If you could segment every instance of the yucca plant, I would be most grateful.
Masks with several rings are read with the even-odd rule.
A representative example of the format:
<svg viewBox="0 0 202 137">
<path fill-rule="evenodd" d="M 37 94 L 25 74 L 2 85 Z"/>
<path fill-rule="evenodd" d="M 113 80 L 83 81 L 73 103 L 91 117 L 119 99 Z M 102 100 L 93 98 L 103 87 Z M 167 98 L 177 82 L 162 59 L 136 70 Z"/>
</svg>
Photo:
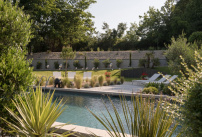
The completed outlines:
<svg viewBox="0 0 202 137">
<path fill-rule="evenodd" d="M 17 109 L 18 115 L 15 113 L 10 109 L 6 107 L 5 107 L 7 110 L 13 117 L 18 122 L 14 123 L 9 122 L 2 118 L 8 125 L 13 131 L 15 133 L 20 136 L 38 137 L 57 136 L 69 136 L 71 132 L 66 132 L 65 135 L 57 134 L 53 132 L 56 130 L 52 130 L 56 127 L 52 127 L 53 124 L 65 109 L 63 106 L 62 102 L 62 98 L 59 102 L 56 100 L 52 103 L 54 93 L 50 94 L 51 93 L 43 94 L 41 89 L 37 88 L 35 93 L 33 89 L 33 91 L 29 93 L 24 92 L 20 95 L 17 96 L 16 100 L 12 100 L 13 103 Z"/>
<path fill-rule="evenodd" d="M 117 109 L 110 98 L 109 99 L 112 105 L 113 109 L 113 115 L 111 111 L 111 109 L 110 111 L 104 103 L 106 109 L 108 113 L 107 115 L 103 114 L 103 116 L 99 116 L 89 110 L 94 117 L 105 127 L 111 137 L 165 137 L 171 137 L 175 130 L 178 124 L 174 122 L 174 119 L 162 108 L 162 104 L 163 105 L 161 100 L 157 102 L 156 102 L 150 98 L 146 98 L 144 99 L 141 97 L 131 97 L 131 104 L 128 104 L 126 98 L 124 97 L 120 97 L 121 105 L 124 116 L 122 120 Z M 112 116 L 115 115 L 114 117 Z M 126 126 L 123 125 L 125 124 Z"/>
</svg>

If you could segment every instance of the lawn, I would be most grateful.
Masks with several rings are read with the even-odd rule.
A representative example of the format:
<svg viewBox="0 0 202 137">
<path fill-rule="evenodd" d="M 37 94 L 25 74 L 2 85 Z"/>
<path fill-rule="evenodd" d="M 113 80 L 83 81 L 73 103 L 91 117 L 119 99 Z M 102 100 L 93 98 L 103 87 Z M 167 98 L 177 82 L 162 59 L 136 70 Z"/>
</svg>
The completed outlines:
<svg viewBox="0 0 202 137">
<path fill-rule="evenodd" d="M 114 70 L 93 70 L 95 71 L 90 70 L 87 72 L 92 72 L 92 76 L 95 76 L 104 75 L 107 71 L 111 73 L 111 76 L 112 80 L 116 78 L 120 78 L 120 70 L 118 69 Z M 33 71 L 33 74 L 39 77 L 44 76 L 48 77 L 47 78 L 51 76 L 53 76 L 53 72 L 59 72 L 57 71 Z M 76 74 L 81 76 L 82 77 L 83 77 L 83 73 L 87 70 L 83 71 L 85 70 L 75 70 L 74 72 L 76 72 Z M 136 80 L 136 78 L 125 78 L 125 81 L 129 81 Z M 63 77 L 64 75 L 65 77 L 65 71 L 60 71 Z M 69 72 L 73 72 L 73 71 L 69 71 Z"/>
</svg>

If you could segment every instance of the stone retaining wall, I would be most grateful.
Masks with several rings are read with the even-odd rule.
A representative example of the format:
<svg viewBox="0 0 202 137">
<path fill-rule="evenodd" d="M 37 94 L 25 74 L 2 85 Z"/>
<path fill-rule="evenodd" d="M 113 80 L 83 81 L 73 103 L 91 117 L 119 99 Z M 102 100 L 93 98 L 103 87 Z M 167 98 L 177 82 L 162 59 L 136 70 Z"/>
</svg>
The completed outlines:
<svg viewBox="0 0 202 137">
<path fill-rule="evenodd" d="M 144 57 L 146 52 L 147 53 L 152 51 L 102 51 L 98 52 L 96 51 L 94 52 L 77 52 L 76 55 L 75 59 L 72 60 L 68 60 L 68 62 L 70 66 L 68 69 L 73 70 L 76 68 L 73 65 L 73 61 L 75 60 L 79 60 L 80 64 L 84 67 L 85 66 L 84 61 L 85 63 L 85 55 L 87 59 L 87 65 L 88 69 L 92 69 L 94 67 L 93 62 L 94 59 L 96 58 L 100 60 L 100 64 L 99 69 L 105 69 L 105 68 L 102 62 L 103 61 L 106 59 L 110 59 L 113 65 L 113 69 L 118 69 L 116 65 L 116 59 L 122 59 L 123 61 L 120 67 L 121 68 L 128 68 L 129 66 L 129 57 L 131 52 L 132 67 L 138 67 L 139 59 L 145 58 Z M 28 59 L 32 59 L 32 65 L 34 66 L 34 70 L 36 70 L 36 66 L 38 61 L 42 63 L 42 67 L 41 70 L 56 70 L 53 63 L 58 61 L 59 64 L 64 64 L 62 63 L 66 60 L 61 59 L 60 56 L 61 52 L 54 52 L 48 53 L 44 52 L 42 53 L 35 53 L 32 55 L 27 56 Z M 164 54 L 165 51 L 163 50 L 156 50 L 158 51 L 153 51 L 154 53 L 155 58 L 159 58 L 161 65 L 159 66 L 167 66 L 167 62 L 165 57 Z M 49 69 L 46 69 L 45 66 L 45 60 L 47 60 L 47 64 L 49 65 Z M 63 68 L 61 69 L 64 69 L 64 65 Z"/>
</svg>

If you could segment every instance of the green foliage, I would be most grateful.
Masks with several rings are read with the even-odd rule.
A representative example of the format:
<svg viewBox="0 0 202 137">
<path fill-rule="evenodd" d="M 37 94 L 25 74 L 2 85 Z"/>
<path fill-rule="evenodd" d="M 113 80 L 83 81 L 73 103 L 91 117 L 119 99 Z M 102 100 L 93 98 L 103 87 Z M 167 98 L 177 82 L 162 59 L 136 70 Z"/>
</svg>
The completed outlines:
<svg viewBox="0 0 202 137">
<path fill-rule="evenodd" d="M 136 137 L 134 136 L 143 137 L 168 137 L 174 135 L 174 132 L 177 126 L 177 124 L 172 116 L 169 116 L 169 113 L 163 109 L 162 110 L 162 106 L 166 106 L 167 103 L 162 104 L 162 100 L 155 102 L 155 100 L 150 98 L 143 99 L 142 97 L 136 96 L 135 99 L 132 95 L 131 99 L 132 103 L 130 105 L 127 101 L 125 97 L 120 97 L 121 105 L 116 107 L 113 103 L 111 99 L 109 97 L 109 100 L 112 106 L 113 107 L 109 109 L 104 103 L 106 109 L 108 113 L 106 114 L 102 113 L 103 115 L 101 116 L 97 115 L 91 111 L 89 110 L 94 117 L 103 125 L 108 132 L 109 136 L 114 137 L 129 136 Z M 124 118 L 121 119 L 121 117 L 118 111 L 120 107 L 124 114 Z M 126 133 L 127 130 L 129 134 Z"/>
<path fill-rule="evenodd" d="M 202 42 L 202 31 L 196 31 L 198 32 L 194 32 L 190 35 L 188 40 L 190 40 L 188 41 L 193 43 L 196 42 L 198 46 L 198 48 L 201 48 Z"/>
<path fill-rule="evenodd" d="M 116 65 L 119 69 L 123 61 L 121 60 L 123 59 L 116 59 Z"/>
<path fill-rule="evenodd" d="M 82 86 L 82 77 L 77 75 L 74 77 L 74 81 L 77 89 L 80 89 Z"/>
<path fill-rule="evenodd" d="M 118 79 L 117 76 L 114 80 L 114 84 L 117 84 Z"/>
<path fill-rule="evenodd" d="M 97 84 L 96 82 L 95 87 L 99 87 L 100 86 L 98 82 Z"/>
<path fill-rule="evenodd" d="M 106 78 L 107 85 L 110 85 L 111 81 L 110 77 L 108 78 Z"/>
<path fill-rule="evenodd" d="M 193 49 L 191 44 L 189 43 L 187 43 L 187 39 L 183 36 L 185 35 L 183 34 L 179 36 L 180 37 L 176 39 L 174 38 L 171 39 L 171 43 L 172 44 L 168 45 L 168 49 L 165 54 L 165 55 L 168 60 L 168 65 L 170 69 L 174 72 L 184 71 L 184 67 L 181 65 L 181 61 L 180 56 L 182 56 L 189 67 L 192 65 L 190 64 L 194 64 L 194 49 Z"/>
<path fill-rule="evenodd" d="M 62 79 L 62 88 L 66 87 L 64 86 L 68 87 L 67 84 L 68 86 L 69 79 L 66 77 Z"/>
<path fill-rule="evenodd" d="M 29 21 L 29 15 L 25 15 L 21 8 L 18 8 L 17 4 L 12 6 L 11 2 L 1 0 L 0 3 L 0 29 L 0 50 L 1 54 L 3 51 L 1 50 L 5 50 L 4 52 L 6 53 L 8 48 L 12 47 L 16 47 L 20 46 L 24 48 L 29 42 L 31 37 L 31 24 Z"/>
<path fill-rule="evenodd" d="M 66 68 L 66 61 L 63 62 L 63 67 Z M 68 64 L 67 62 L 67 68 L 71 67 L 70 66 L 69 62 Z"/>
<path fill-rule="evenodd" d="M 49 93 L 46 95 L 43 94 L 41 89 L 39 88 L 38 88 L 35 93 L 34 89 L 29 95 L 25 92 L 21 95 L 17 95 L 17 100 L 12 100 L 12 102 L 18 110 L 19 116 L 15 114 L 15 112 L 10 108 L 6 107 L 6 108 L 9 113 L 18 123 L 12 123 L 3 119 L 9 126 L 10 128 L 20 136 L 34 136 L 43 137 L 57 135 L 59 134 L 53 133 L 54 131 L 53 129 L 51 130 L 53 124 L 65 109 L 63 106 L 62 102 L 62 98 L 59 102 L 56 100 L 52 103 L 54 93 L 52 94 Z M 24 97 L 25 99 L 22 98 Z M 70 136 L 69 132 L 68 133 Z"/>
<path fill-rule="evenodd" d="M 42 63 L 39 61 L 38 60 L 36 67 L 36 69 L 41 69 L 42 67 Z"/>
<path fill-rule="evenodd" d="M 124 77 L 120 77 L 121 84 L 123 84 L 125 80 Z"/>
<path fill-rule="evenodd" d="M 91 87 L 95 87 L 95 85 L 97 81 L 97 76 L 93 76 L 90 81 L 90 85 Z"/>
<path fill-rule="evenodd" d="M 84 88 L 89 88 L 90 87 L 88 83 L 85 83 L 84 86 Z"/>
<path fill-rule="evenodd" d="M 65 78 L 67 75 L 68 61 L 68 59 L 72 59 L 75 58 L 76 53 L 74 52 L 73 51 L 72 47 L 68 46 L 67 47 L 63 47 L 62 49 L 62 53 L 61 53 L 60 57 L 66 61 L 65 66 Z"/>
<path fill-rule="evenodd" d="M 106 69 L 109 65 L 111 63 L 109 59 L 107 59 L 101 62 L 104 64 L 104 65 Z"/>
<path fill-rule="evenodd" d="M 104 78 L 103 74 L 102 76 L 101 74 L 98 78 L 99 85 L 102 86 L 103 86 Z"/>
<path fill-rule="evenodd" d="M 48 62 L 46 58 L 45 61 L 45 68 L 47 69 Z"/>
<path fill-rule="evenodd" d="M 110 81 L 110 84 L 108 85 L 114 85 L 114 81 Z"/>
<path fill-rule="evenodd" d="M 147 63 L 146 59 L 139 59 L 139 63 L 138 66 L 140 67 L 144 67 L 145 69 L 146 65 L 146 61 Z"/>
<path fill-rule="evenodd" d="M 84 59 L 85 63 L 85 68 L 87 68 L 87 59 L 85 55 L 85 61 Z"/>
<path fill-rule="evenodd" d="M 79 60 L 74 60 L 73 65 L 76 69 L 76 66 L 78 68 L 82 68 L 82 66 L 80 64 Z"/>
<path fill-rule="evenodd" d="M 100 63 L 99 59 L 94 59 L 93 63 L 95 68 L 98 68 Z"/>
<path fill-rule="evenodd" d="M 49 81 L 49 85 L 54 85 L 54 81 L 55 79 L 54 78 L 50 78 Z"/>
<path fill-rule="evenodd" d="M 61 1 L 55 0 L 34 0 L 36 1 L 28 0 L 23 0 L 19 1 L 19 7 L 25 7 L 22 9 L 26 12 L 25 13 L 30 15 L 33 21 L 32 27 L 34 31 L 35 38 L 31 40 L 30 46 L 33 46 L 33 51 L 35 52 L 51 50 L 52 51 L 61 51 L 62 47 L 61 45 L 71 45 L 71 46 L 81 41 L 87 37 L 88 38 L 87 32 L 91 33 L 93 30 L 93 24 L 92 19 L 91 21 L 92 16 L 87 10 L 91 4 L 95 3 L 95 1 L 93 0 L 73 1 L 59 0 Z"/>
<path fill-rule="evenodd" d="M 159 94 L 159 92 L 157 88 L 155 87 L 149 86 L 151 87 L 145 88 L 144 88 L 142 92 L 148 94 Z"/>
<path fill-rule="evenodd" d="M 130 52 L 129 57 L 129 67 L 133 66 L 132 65 L 132 61 L 131 56 L 132 56 Z"/>
<path fill-rule="evenodd" d="M 202 95 L 201 93 L 202 89 L 202 74 L 201 76 L 202 70 L 202 57 L 196 52 L 195 51 L 195 56 L 196 66 L 192 66 L 192 69 L 188 68 L 188 64 L 186 63 L 184 59 L 183 58 L 182 64 L 185 69 L 185 73 L 182 73 L 182 77 L 179 79 L 177 83 L 172 83 L 173 87 L 169 87 L 173 93 L 174 92 L 176 95 L 176 101 L 181 104 L 173 107 L 171 103 L 169 107 L 173 108 L 172 112 L 176 113 L 176 118 L 178 115 L 178 118 L 182 120 L 182 125 L 186 127 L 188 136 L 202 136 L 202 131 L 201 127 L 202 119 L 202 111 L 201 107 L 202 103 L 201 101 Z"/>
<path fill-rule="evenodd" d="M 59 64 L 57 60 L 55 63 L 54 61 L 54 67 L 55 69 L 59 69 Z"/>
<path fill-rule="evenodd" d="M 21 91 L 26 90 L 27 90 L 28 86 L 31 86 L 33 81 L 32 70 L 34 69 L 30 67 L 29 68 L 31 60 L 26 60 L 26 56 L 25 58 L 26 53 L 19 48 L 14 47 L 10 47 L 7 51 L 7 53 L 1 53 L 0 60 L 0 92 L 0 111 L 1 117 L 5 118 L 6 120 L 11 121 L 12 118 L 5 109 L 4 106 L 6 106 L 10 107 L 15 111 L 16 109 L 14 108 L 12 103 L 11 100 L 15 98 L 15 95 L 17 95 L 21 93 Z M 0 119 L 0 127 L 4 129 L 8 129 L 7 125 L 2 121 Z"/>
<path fill-rule="evenodd" d="M 160 63 L 159 58 L 153 58 L 152 60 L 151 58 L 152 67 L 150 68 L 154 68 L 156 66 L 160 66 Z"/>
</svg>

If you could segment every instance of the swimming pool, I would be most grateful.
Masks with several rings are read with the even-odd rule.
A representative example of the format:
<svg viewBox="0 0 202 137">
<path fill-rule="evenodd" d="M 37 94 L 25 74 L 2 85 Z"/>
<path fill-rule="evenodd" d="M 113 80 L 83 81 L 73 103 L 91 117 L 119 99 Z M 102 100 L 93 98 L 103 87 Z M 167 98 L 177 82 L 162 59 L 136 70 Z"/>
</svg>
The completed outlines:
<svg viewBox="0 0 202 137">
<path fill-rule="evenodd" d="M 106 108 L 105 107 L 103 103 L 104 102 L 108 108 L 112 113 L 112 106 L 107 96 L 101 95 L 95 95 L 80 93 L 72 93 L 74 92 L 69 93 L 69 92 L 66 93 L 58 91 L 54 93 L 54 101 L 57 97 L 57 99 L 63 98 L 64 102 L 65 102 L 65 106 L 67 106 L 67 108 L 56 121 L 58 122 L 67 123 L 67 122 L 71 124 L 87 127 L 95 128 L 100 129 L 105 129 L 94 117 L 87 109 L 87 108 L 91 110 L 93 112 L 99 115 L 102 115 L 102 113 L 107 114 Z M 121 105 L 119 97 L 111 97 L 115 106 L 116 106 L 119 113 L 121 117 L 123 117 L 123 113 L 121 107 Z M 128 98 L 128 102 L 130 105 L 130 101 Z"/>
</svg>

